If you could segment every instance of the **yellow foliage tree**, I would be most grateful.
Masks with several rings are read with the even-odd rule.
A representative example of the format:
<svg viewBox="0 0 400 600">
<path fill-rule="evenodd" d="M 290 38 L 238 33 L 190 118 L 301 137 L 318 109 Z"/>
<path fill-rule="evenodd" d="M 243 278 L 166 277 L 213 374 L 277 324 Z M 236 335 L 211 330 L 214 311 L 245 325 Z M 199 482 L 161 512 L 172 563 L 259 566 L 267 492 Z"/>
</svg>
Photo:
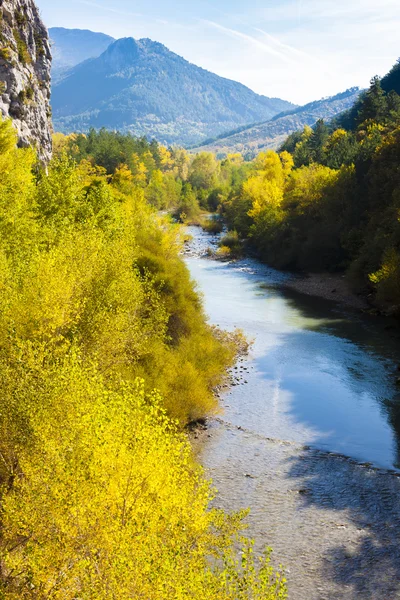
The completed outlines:
<svg viewBox="0 0 400 600">
<path fill-rule="evenodd" d="M 216 408 L 212 389 L 223 380 L 225 367 L 232 363 L 237 348 L 234 337 L 209 328 L 188 272 L 180 258 L 178 232 L 164 221 L 160 221 L 146 202 L 144 191 L 135 184 L 135 176 L 122 164 L 112 178 L 87 160 L 77 164 L 61 150 L 47 170 L 34 176 L 35 152 L 15 147 L 15 133 L 8 123 L 0 125 L 0 324 L 0 439 L 1 549 L 0 597 L 5 600 L 144 599 L 269 600 L 286 597 L 285 580 L 271 568 L 268 555 L 261 562 L 253 558 L 251 544 L 245 541 L 241 562 L 235 550 L 243 514 L 230 517 L 208 509 L 212 491 L 192 456 L 182 425 Z"/>
<path fill-rule="evenodd" d="M 285 184 L 286 180 L 290 173 L 293 166 L 293 162 L 289 154 L 285 152 L 280 155 L 273 151 L 269 150 L 258 155 L 254 162 L 254 167 L 255 173 L 246 180 L 242 187 L 242 195 L 250 200 L 252 206 L 248 214 L 253 219 L 253 224 L 250 234 L 259 241 L 270 228 L 275 226 L 282 219 L 282 212 L 281 207 L 284 195 Z"/>
<path fill-rule="evenodd" d="M 340 171 L 335 170 L 315 163 L 309 166 L 305 166 L 294 171 L 289 179 L 285 195 L 285 204 L 291 205 L 292 209 L 295 208 L 300 213 L 310 206 L 315 205 L 323 199 L 326 188 L 334 184 L 340 176 Z"/>
</svg>

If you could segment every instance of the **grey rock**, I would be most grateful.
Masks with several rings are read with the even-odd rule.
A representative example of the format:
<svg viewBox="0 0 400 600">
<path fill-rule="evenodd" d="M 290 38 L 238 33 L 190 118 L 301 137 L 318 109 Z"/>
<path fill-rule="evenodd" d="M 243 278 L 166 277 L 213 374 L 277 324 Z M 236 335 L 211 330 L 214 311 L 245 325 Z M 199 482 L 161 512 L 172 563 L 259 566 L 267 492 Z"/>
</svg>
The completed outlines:
<svg viewBox="0 0 400 600">
<path fill-rule="evenodd" d="M 50 102 L 51 64 L 51 54 L 47 30 L 40 17 L 38 9 L 33 0 L 0 0 L 1 17 L 0 22 L 1 33 L 0 44 L 0 83 L 2 95 L 0 97 L 0 111 L 4 119 L 11 117 L 18 134 L 18 146 L 23 147 L 32 146 L 36 148 L 41 161 L 45 163 L 50 160 L 52 152 L 52 132 Z"/>
</svg>

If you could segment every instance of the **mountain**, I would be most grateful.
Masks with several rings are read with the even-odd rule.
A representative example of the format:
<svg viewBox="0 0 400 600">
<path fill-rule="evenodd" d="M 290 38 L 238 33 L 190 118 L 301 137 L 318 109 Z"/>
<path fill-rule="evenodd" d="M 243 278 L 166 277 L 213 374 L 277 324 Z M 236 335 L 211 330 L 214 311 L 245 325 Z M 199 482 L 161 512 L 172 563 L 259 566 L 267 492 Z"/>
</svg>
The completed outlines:
<svg viewBox="0 0 400 600">
<path fill-rule="evenodd" d="M 104 127 L 156 138 L 162 143 L 194 144 L 238 126 L 269 119 L 284 110 L 292 109 L 294 105 L 283 100 L 258 95 L 242 84 L 220 77 L 190 63 L 161 44 L 147 39 L 123 38 L 112 43 L 99 58 L 89 60 L 70 69 L 63 80 L 54 85 L 52 101 L 55 128 L 61 132 L 86 131 L 91 127 L 98 128 Z"/>
<path fill-rule="evenodd" d="M 86 60 L 100 56 L 115 39 L 103 33 L 98 33 L 87 30 L 71 29 L 67 29 L 58 27 L 48 29 L 52 45 L 53 64 L 52 69 L 53 82 L 60 81 L 69 69 Z"/>
<path fill-rule="evenodd" d="M 33 0 L 2 0 L 0 3 L 1 9 L 0 89 L 0 116 L 12 119 L 13 124 L 18 134 L 18 145 L 22 147 L 35 146 L 42 161 L 46 162 L 51 158 L 52 148 L 50 109 L 50 81 L 51 55 L 47 29 L 41 20 L 38 8 Z"/>
<path fill-rule="evenodd" d="M 329 121 L 338 114 L 346 110 L 354 104 L 360 93 L 359 88 L 352 88 L 344 92 L 331 97 L 319 100 L 277 115 L 268 121 L 238 129 L 212 140 L 207 141 L 194 150 L 199 149 L 224 154 L 229 153 L 240 152 L 250 157 L 267 148 L 275 149 L 279 147 L 292 132 L 303 129 L 305 125 L 312 126 L 320 119 Z"/>
</svg>

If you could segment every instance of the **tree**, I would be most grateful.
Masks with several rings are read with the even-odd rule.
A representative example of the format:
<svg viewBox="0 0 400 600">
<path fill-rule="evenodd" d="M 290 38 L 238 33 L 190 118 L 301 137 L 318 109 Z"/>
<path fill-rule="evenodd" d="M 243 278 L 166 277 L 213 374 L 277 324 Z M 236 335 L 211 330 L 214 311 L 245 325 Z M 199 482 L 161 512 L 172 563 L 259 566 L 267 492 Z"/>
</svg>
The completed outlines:
<svg viewBox="0 0 400 600">
<path fill-rule="evenodd" d="M 333 169 L 338 169 L 343 165 L 349 165 L 353 163 L 356 157 L 358 149 L 354 134 L 349 133 L 343 129 L 337 129 L 329 136 L 326 142 L 324 164 Z"/>
<path fill-rule="evenodd" d="M 300 167 L 304 165 L 309 165 L 312 157 L 308 143 L 313 133 L 312 129 L 308 126 L 305 126 L 301 135 L 300 141 L 296 145 L 293 157 L 295 166 Z"/>
<path fill-rule="evenodd" d="M 194 157 L 190 166 L 188 180 L 194 189 L 205 190 L 209 190 L 217 184 L 217 177 L 219 170 L 219 165 L 213 153 L 201 152 Z"/>
<path fill-rule="evenodd" d="M 371 79 L 371 80 L 369 89 L 364 96 L 362 104 L 357 116 L 357 123 L 359 126 L 368 121 L 374 121 L 379 123 L 383 121 L 387 112 L 387 102 L 384 91 L 381 86 L 380 79 L 377 75 Z"/>
<path fill-rule="evenodd" d="M 182 193 L 176 215 L 182 222 L 190 222 L 196 219 L 200 214 L 200 208 L 198 200 L 195 192 L 192 187 L 190 183 L 183 184 Z"/>
<path fill-rule="evenodd" d="M 319 119 L 317 122 L 307 143 L 310 153 L 311 158 L 314 162 L 323 163 L 325 156 L 325 145 L 328 139 L 329 135 L 329 129 L 326 125 L 323 119 Z"/>
</svg>

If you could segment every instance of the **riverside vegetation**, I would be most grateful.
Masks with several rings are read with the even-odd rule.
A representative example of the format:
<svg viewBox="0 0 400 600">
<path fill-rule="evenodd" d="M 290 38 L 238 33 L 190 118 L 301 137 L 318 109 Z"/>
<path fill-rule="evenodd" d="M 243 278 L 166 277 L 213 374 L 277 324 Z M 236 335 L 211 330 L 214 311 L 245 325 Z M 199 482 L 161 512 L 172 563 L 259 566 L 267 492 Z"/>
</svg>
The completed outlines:
<svg viewBox="0 0 400 600">
<path fill-rule="evenodd" d="M 17 149 L 15 134 L 9 121 L 0 122 L 0 370 L 1 387 L 0 412 L 1 553 L 0 572 L 0 597 L 5 599 L 70 600 L 193 598 L 230 600 L 287 598 L 283 574 L 274 572 L 267 555 L 261 560 L 253 557 L 252 544 L 240 537 L 243 514 L 229 516 L 208 507 L 213 493 L 199 466 L 194 463 L 183 425 L 217 408 L 212 392 L 234 359 L 241 336 L 224 334 L 207 326 L 200 301 L 179 254 L 179 233 L 154 210 L 178 204 L 184 212 L 199 208 L 192 186 L 203 189 L 185 152 L 171 152 L 153 143 L 103 132 L 86 136 L 56 137 L 54 157 L 46 172 L 37 167 L 33 149 Z M 238 541 L 244 549 L 237 553 Z"/>
<path fill-rule="evenodd" d="M 291 135 L 278 152 L 269 151 L 261 154 L 248 166 L 246 178 L 228 190 L 222 190 L 220 209 L 230 229 L 236 231 L 241 239 L 245 239 L 264 261 L 278 268 L 299 270 L 347 272 L 356 290 L 373 294 L 379 303 L 400 315 L 400 177 L 399 173 L 400 143 L 400 63 L 381 81 L 377 78 L 372 79 L 370 89 L 365 92 L 353 108 L 328 126 L 321 119 L 313 129 L 308 127 Z"/>
<path fill-rule="evenodd" d="M 321 119 L 313 129 L 307 127 L 290 135 L 278 152 L 272 150 L 260 153 L 254 160 L 246 162 L 241 154 L 229 154 L 220 161 L 211 153 L 203 152 L 190 156 L 183 150 L 159 148 L 152 152 L 149 142 L 106 132 L 63 138 L 69 149 L 79 160 L 92 157 L 110 172 L 115 169 L 121 156 L 128 163 L 138 185 L 143 187 L 148 202 L 160 209 L 171 209 L 183 222 L 201 222 L 201 210 L 217 211 L 230 230 L 221 242 L 220 257 L 240 256 L 244 240 L 250 249 L 271 266 L 283 269 L 348 273 L 355 291 L 373 295 L 379 304 L 395 314 L 400 313 L 400 179 L 398 166 L 400 157 L 400 63 L 397 63 L 386 77 L 373 79 L 369 90 L 363 93 L 353 108 L 328 125 Z M 205 229 L 217 231 L 222 227 L 217 220 L 205 222 Z M 103 146 L 111 140 L 115 149 L 110 158 L 104 151 Z"/>
<path fill-rule="evenodd" d="M 202 152 L 189 157 L 184 150 L 161 149 L 150 159 L 146 150 L 140 161 L 134 153 L 135 165 L 129 165 L 137 179 L 149 177 L 145 193 L 149 202 L 161 208 L 175 207 L 175 214 L 184 221 L 200 222 L 200 210 L 218 211 L 230 230 L 222 242 L 220 253 L 223 257 L 240 255 L 242 241 L 265 262 L 278 268 L 313 271 L 347 272 L 356 291 L 374 295 L 379 304 L 396 314 L 400 314 L 400 176 L 398 167 L 400 158 L 400 63 L 397 63 L 386 77 L 372 79 L 370 88 L 360 96 L 354 107 L 328 125 L 321 119 L 313 129 L 307 127 L 290 135 L 278 152 L 264 151 L 249 163 L 239 154 L 229 154 L 220 161 L 212 153 Z M 79 158 L 92 155 L 103 165 L 101 144 L 107 136 L 114 136 L 114 142 L 122 146 L 127 138 L 113 134 L 92 132 L 88 137 L 79 136 L 68 143 L 77 146 Z M 205 225 L 206 229 L 217 231 L 221 226 L 214 221 Z"/>
<path fill-rule="evenodd" d="M 202 210 L 218 212 L 230 229 L 221 241 L 222 256 L 239 256 L 244 240 L 264 260 L 280 268 L 348 271 L 360 286 L 369 285 L 383 302 L 400 305 L 399 153 L 400 143 L 399 64 L 380 82 L 377 78 L 353 109 L 328 127 L 323 121 L 290 136 L 279 152 L 267 151 L 248 163 L 237 153 L 220 160 L 207 151 L 192 156 L 182 149 L 166 148 L 148 140 L 103 130 L 85 135 L 54 136 L 55 155 L 46 173 L 37 167 L 33 149 L 15 149 L 15 134 L 8 120 L 0 124 L 0 374 L 3 392 L 0 404 L 1 549 L 0 596 L 6 599 L 141 598 L 270 599 L 287 597 L 284 576 L 272 568 L 268 553 L 262 561 L 253 557 L 252 544 L 240 536 L 243 514 L 229 516 L 208 508 L 214 492 L 193 459 L 183 426 L 217 409 L 213 393 L 244 340 L 208 327 L 199 298 L 180 257 L 179 229 L 161 214 L 172 211 L 180 222 L 201 222 Z M 215 221 L 205 227 L 218 231 L 222 226 Z"/>
</svg>

